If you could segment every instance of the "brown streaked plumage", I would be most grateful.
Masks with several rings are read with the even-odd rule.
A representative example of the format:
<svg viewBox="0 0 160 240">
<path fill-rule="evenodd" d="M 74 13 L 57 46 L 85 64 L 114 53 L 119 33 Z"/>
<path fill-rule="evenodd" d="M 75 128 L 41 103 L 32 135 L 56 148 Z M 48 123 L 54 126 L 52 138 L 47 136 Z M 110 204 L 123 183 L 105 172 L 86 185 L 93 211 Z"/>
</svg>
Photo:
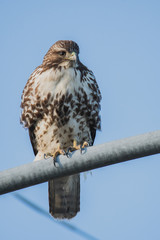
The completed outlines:
<svg viewBox="0 0 160 240">
<path fill-rule="evenodd" d="M 100 115 L 99 117 L 101 95 L 97 83 L 93 74 L 90 70 L 79 61 L 79 47 L 74 41 L 58 41 L 52 46 L 44 57 L 43 63 L 32 73 L 23 91 L 21 106 L 22 109 L 21 122 L 29 131 L 30 138 L 34 152 L 36 156 L 35 160 L 40 160 L 44 158 L 44 154 L 55 154 L 57 151 L 66 150 L 76 142 L 78 145 L 87 142 L 91 145 L 93 145 L 96 133 L 96 130 L 100 130 Z M 71 218 L 75 216 L 80 209 L 80 174 L 71 176 L 49 181 L 49 212 L 56 218 Z"/>
</svg>

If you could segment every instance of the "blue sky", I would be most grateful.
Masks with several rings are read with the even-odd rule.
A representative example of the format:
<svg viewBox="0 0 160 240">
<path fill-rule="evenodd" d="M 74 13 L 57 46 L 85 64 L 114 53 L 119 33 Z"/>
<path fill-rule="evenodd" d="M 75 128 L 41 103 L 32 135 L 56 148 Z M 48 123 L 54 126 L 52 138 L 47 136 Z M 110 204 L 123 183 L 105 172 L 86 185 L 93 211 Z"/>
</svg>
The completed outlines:
<svg viewBox="0 0 160 240">
<path fill-rule="evenodd" d="M 0 170 L 6 169 L 31 162 L 34 158 L 27 131 L 19 124 L 21 95 L 23 89 L 31 73 L 42 61 L 44 55 L 54 42 L 61 39 L 76 41 L 80 47 L 80 58 L 83 63 L 94 72 L 103 96 L 101 113 L 102 121 L 102 131 L 97 134 L 96 145 L 106 142 L 159 129 L 160 119 L 160 112 L 159 108 L 160 96 L 159 92 L 160 84 L 160 2 L 155 0 L 151 1 L 147 0 L 131 1 L 122 0 L 104 1 L 65 1 L 43 0 L 37 1 L 10 1 L 0 1 L 0 46 L 1 92 L 0 96 L 1 108 L 0 128 L 1 136 L 0 141 L 1 157 Z M 99 169 L 92 171 L 92 177 L 88 173 L 87 181 L 81 176 L 81 212 L 70 223 L 86 231 L 101 240 L 107 239 L 111 240 L 160 239 L 159 225 L 160 221 L 160 190 L 160 156 L 156 155 Z M 21 239 L 25 240 L 32 239 L 69 239 L 79 240 L 83 238 L 40 215 L 20 202 L 10 193 L 0 197 L 0 222 L 1 226 L 0 239 Z M 18 192 L 48 211 L 47 182 L 36 186 L 21 190 Z"/>
</svg>

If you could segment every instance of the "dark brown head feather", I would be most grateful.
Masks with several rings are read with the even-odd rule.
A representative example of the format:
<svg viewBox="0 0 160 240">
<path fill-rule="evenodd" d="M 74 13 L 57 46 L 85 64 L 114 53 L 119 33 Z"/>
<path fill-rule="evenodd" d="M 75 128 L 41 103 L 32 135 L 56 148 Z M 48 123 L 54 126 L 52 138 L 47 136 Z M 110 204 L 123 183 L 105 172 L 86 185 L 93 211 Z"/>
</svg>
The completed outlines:
<svg viewBox="0 0 160 240">
<path fill-rule="evenodd" d="M 59 41 L 58 41 L 50 47 L 50 48 L 44 57 L 43 61 L 43 65 L 46 65 L 52 67 L 57 65 L 63 61 L 64 61 L 63 56 L 60 56 L 58 53 L 61 51 L 66 51 L 70 53 L 75 52 L 76 52 L 78 56 L 79 52 L 79 46 L 73 41 L 65 40 L 61 40 Z"/>
<path fill-rule="evenodd" d="M 77 43 L 73 41 L 69 40 L 60 40 L 58 41 L 53 45 L 52 46 L 49 50 L 52 49 L 50 50 L 55 50 L 55 52 L 58 48 L 60 49 L 64 49 L 71 53 L 72 52 L 74 51 L 75 52 L 78 54 L 79 54 L 79 47 Z"/>
</svg>

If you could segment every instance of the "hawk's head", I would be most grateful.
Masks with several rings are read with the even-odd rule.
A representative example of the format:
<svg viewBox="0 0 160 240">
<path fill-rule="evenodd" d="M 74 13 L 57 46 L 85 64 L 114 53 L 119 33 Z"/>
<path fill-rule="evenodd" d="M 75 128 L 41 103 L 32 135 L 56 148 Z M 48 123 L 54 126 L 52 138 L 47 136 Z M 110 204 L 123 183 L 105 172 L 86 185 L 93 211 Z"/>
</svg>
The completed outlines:
<svg viewBox="0 0 160 240">
<path fill-rule="evenodd" d="M 77 66 L 79 61 L 78 55 L 79 53 L 79 46 L 74 41 L 64 40 L 60 40 L 62 41 L 58 41 L 53 45 L 51 47 L 47 53 L 44 57 L 43 64 L 49 66 L 64 66 L 66 67 Z"/>
</svg>

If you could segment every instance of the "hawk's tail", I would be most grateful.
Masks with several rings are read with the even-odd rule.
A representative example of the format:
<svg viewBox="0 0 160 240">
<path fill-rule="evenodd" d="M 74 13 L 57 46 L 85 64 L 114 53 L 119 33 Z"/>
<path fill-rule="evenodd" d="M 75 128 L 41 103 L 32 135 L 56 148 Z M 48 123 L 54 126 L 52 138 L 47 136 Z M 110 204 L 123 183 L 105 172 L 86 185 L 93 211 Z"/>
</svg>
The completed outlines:
<svg viewBox="0 0 160 240">
<path fill-rule="evenodd" d="M 63 219 L 65 218 L 69 219 L 74 217 L 80 209 L 80 174 L 76 174 L 76 175 L 69 176 L 61 178 L 55 180 L 51 180 L 48 182 L 49 198 L 49 211 L 51 215 L 55 218 Z"/>
</svg>

